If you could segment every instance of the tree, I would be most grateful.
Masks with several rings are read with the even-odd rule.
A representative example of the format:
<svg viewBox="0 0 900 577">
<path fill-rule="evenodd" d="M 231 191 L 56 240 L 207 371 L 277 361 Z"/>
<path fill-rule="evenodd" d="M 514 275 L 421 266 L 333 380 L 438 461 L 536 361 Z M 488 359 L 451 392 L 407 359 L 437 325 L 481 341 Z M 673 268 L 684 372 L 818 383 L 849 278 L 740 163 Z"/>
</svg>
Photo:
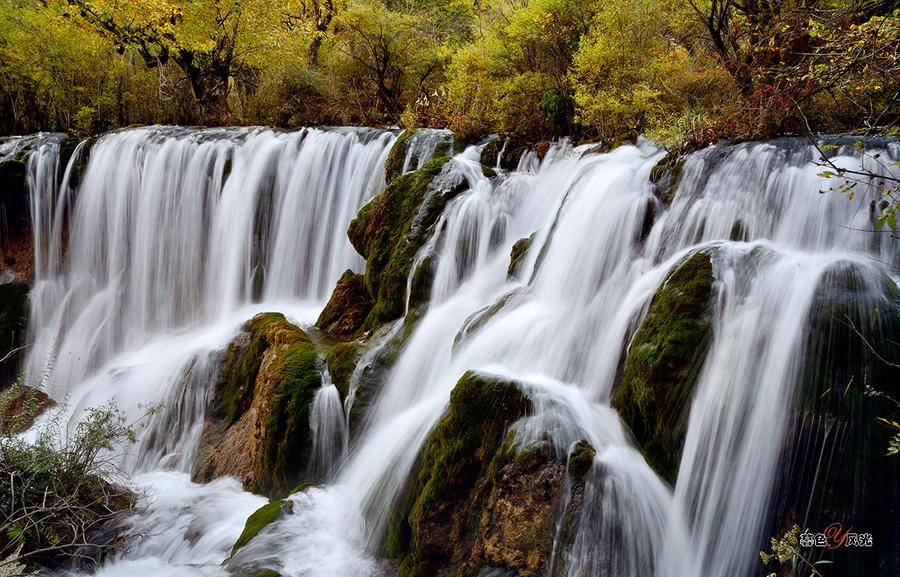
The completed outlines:
<svg viewBox="0 0 900 577">
<path fill-rule="evenodd" d="M 213 0 L 209 2 L 192 2 L 185 0 L 157 0 L 135 3 L 112 0 L 65 0 L 72 10 L 68 13 L 114 43 L 121 55 L 128 49 L 134 49 L 149 68 L 161 67 L 171 60 L 183 71 L 197 104 L 196 119 L 205 124 L 219 124 L 227 120 L 229 111 L 228 101 L 230 82 L 233 78 L 240 79 L 250 73 L 261 52 L 277 47 L 278 33 L 284 31 L 290 14 L 294 13 L 292 2 L 278 2 L 274 0 Z"/>
</svg>

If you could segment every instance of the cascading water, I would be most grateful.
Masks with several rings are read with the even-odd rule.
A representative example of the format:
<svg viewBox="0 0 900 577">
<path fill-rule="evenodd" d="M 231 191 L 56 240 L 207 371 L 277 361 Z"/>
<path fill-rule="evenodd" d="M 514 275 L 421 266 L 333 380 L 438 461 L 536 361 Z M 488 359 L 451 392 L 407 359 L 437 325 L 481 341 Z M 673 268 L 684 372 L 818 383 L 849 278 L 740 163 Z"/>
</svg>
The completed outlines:
<svg viewBox="0 0 900 577">
<path fill-rule="evenodd" d="M 326 379 L 312 410 L 317 468 L 330 484 L 293 495 L 294 513 L 267 528 L 228 563 L 234 567 L 249 559 L 288 576 L 376 576 L 386 571 L 372 554 L 424 441 L 447 407 L 450 392 L 461 375 L 471 369 L 519 381 L 533 403 L 534 412 L 514 425 L 516 439 L 523 447 L 548 437 L 559 455 L 583 438 L 596 449 L 573 539 L 554 546 L 554 575 L 717 577 L 752 574 L 767 528 L 779 457 L 803 367 L 808 325 L 822 277 L 849 262 L 878 299 L 900 263 L 900 249 L 852 229 L 869 226 L 868 191 L 855 203 L 836 193 L 824 195 L 814 148 L 796 140 L 709 148 L 688 158 L 674 203 L 665 208 L 654 194 L 649 172 L 664 153 L 647 142 L 595 156 L 562 141 L 540 161 L 526 154 L 516 171 L 485 178 L 474 146 L 454 158 L 442 178 L 464 179 L 468 188 L 449 203 L 415 262 L 430 258 L 435 272 L 429 303 L 350 446 L 337 392 Z M 384 184 L 380 171 L 393 138 L 389 133 L 345 131 L 278 133 L 262 130 L 192 131 L 145 129 L 108 135 L 94 144 L 87 170 L 73 201 L 66 266 L 38 278 L 32 297 L 36 345 L 28 370 L 37 375 L 54 355 L 53 380 L 76 409 L 112 399 L 130 411 L 163 398 L 166 409 L 143 436 L 133 461 L 138 484 L 162 496 L 131 523 L 138 534 L 176 525 L 101 569 L 103 575 L 126 575 L 144 567 L 174 575 L 217 575 L 244 518 L 263 501 L 224 479 L 202 487 L 162 468 L 188 471 L 217 356 L 239 325 L 255 311 L 278 309 L 309 325 L 342 270 L 363 266 L 346 241 L 345 228 L 362 204 Z M 647 465 L 609 404 L 627 342 L 661 284 L 680 263 L 700 250 L 710 255 L 715 279 L 712 341 L 697 382 L 674 490 Z M 349 413 L 361 369 L 400 330 L 402 320 L 364 355 L 351 380 L 345 411 Z M 507 277 L 513 241 L 535 235 L 517 276 Z M 50 248 L 61 243 L 61 231 L 43 226 Z M 860 162 L 849 150 L 832 161 L 848 167 Z M 885 143 L 883 156 L 900 157 L 900 145 Z"/>
</svg>

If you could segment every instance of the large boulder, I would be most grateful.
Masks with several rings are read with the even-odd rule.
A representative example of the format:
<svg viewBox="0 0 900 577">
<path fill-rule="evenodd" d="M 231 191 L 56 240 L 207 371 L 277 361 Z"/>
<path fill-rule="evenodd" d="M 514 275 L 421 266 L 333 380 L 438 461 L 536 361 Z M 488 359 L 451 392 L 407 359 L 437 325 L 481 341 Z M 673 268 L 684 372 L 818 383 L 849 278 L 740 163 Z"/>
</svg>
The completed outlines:
<svg viewBox="0 0 900 577">
<path fill-rule="evenodd" d="M 235 338 L 225 351 L 222 368 L 208 412 L 192 476 L 195 481 L 205 482 L 222 475 L 232 475 L 239 479 L 247 490 L 274 496 L 283 495 L 304 479 L 310 454 L 309 407 L 322 381 L 317 351 L 309 336 L 278 313 L 261 313 L 246 323 L 243 332 Z"/>
<path fill-rule="evenodd" d="M 884 421 L 900 422 L 900 312 L 900 291 L 888 276 L 848 263 L 834 266 L 819 283 L 811 313 L 803 355 L 804 367 L 798 382 L 798 397 L 790 417 L 776 482 L 768 535 L 778 535 L 795 523 L 816 533 L 837 522 L 847 531 L 872 534 L 874 547 L 844 547 L 834 550 L 818 550 L 813 553 L 833 562 L 828 573 L 838 575 L 861 574 L 884 577 L 900 574 L 900 528 L 896 521 L 900 508 L 900 456 L 886 455 L 892 437 L 900 432 Z"/>
<path fill-rule="evenodd" d="M 473 577 L 487 570 L 499 570 L 526 577 L 547 574 L 553 546 L 558 507 L 568 489 L 568 503 L 577 505 L 580 501 L 572 496 L 583 491 L 583 477 L 594 450 L 585 447 L 573 452 L 568 464 L 560 460 L 548 441 L 525 447 L 518 446 L 510 426 L 531 411 L 531 402 L 518 383 L 494 376 L 468 372 L 461 377 L 452 393 L 448 410 L 426 441 L 419 455 L 419 465 L 395 511 L 384 542 L 384 554 L 398 560 L 400 577 L 442 574 Z"/>
<path fill-rule="evenodd" d="M 399 317 L 404 313 L 407 297 L 407 282 L 417 253 L 433 232 L 432 228 L 449 200 L 465 188 L 465 180 L 451 170 L 448 157 L 438 157 L 427 162 L 421 169 L 398 177 L 380 194 L 362 208 L 349 226 L 348 235 L 352 245 L 366 259 L 365 288 L 376 300 L 361 329 L 370 330 Z"/>
<path fill-rule="evenodd" d="M 674 482 L 687 428 L 689 407 L 695 382 L 705 356 L 710 338 L 712 301 L 714 297 L 712 264 L 708 252 L 700 251 L 687 258 L 668 275 L 652 299 L 646 314 L 629 345 L 621 383 L 614 393 L 612 403 L 625 423 L 630 428 L 641 451 L 652 468 L 670 483 Z"/>
</svg>

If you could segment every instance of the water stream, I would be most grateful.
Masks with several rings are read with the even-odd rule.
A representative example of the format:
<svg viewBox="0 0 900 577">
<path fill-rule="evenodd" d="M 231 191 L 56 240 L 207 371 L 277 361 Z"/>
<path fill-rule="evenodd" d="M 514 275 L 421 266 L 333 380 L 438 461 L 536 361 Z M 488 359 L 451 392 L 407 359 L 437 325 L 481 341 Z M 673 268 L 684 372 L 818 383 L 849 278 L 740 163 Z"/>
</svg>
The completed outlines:
<svg viewBox="0 0 900 577">
<path fill-rule="evenodd" d="M 798 139 L 707 148 L 688 157 L 676 200 L 666 208 L 654 193 L 649 172 L 665 153 L 648 142 L 591 155 L 565 141 L 555 144 L 543 159 L 524 157 L 518 170 L 489 179 L 481 172 L 478 147 L 470 147 L 450 162 L 468 189 L 450 202 L 419 258 L 432 257 L 436 274 L 427 308 L 351 443 L 342 407 L 336 388 L 326 378 L 313 407 L 316 477 L 329 482 L 293 496 L 295 514 L 269 527 L 234 558 L 261 560 L 287 577 L 378 576 L 387 569 L 370 551 L 385 529 L 388 512 L 412 469 L 419 448 L 447 406 L 451 389 L 464 372 L 471 369 L 517 379 L 533 400 L 535 412 L 515 425 L 523 446 L 548 436 L 561 455 L 582 438 L 597 448 L 573 544 L 557 554 L 563 576 L 729 577 L 758 574 L 758 546 L 764 541 L 779 455 L 801 371 L 811 310 L 824 275 L 848 264 L 879 299 L 900 266 L 899 245 L 853 230 L 870 226 L 869 202 L 878 192 L 860 191 L 852 202 L 819 176 L 814 147 Z M 57 167 L 58 142 L 48 139 L 28 161 L 37 248 L 31 327 L 35 344 L 25 370 L 76 416 L 87 406 L 114 401 L 133 417 L 160 400 L 165 405 L 124 460 L 146 497 L 146 511 L 132 519 L 130 531 L 147 536 L 134 548 L 103 565 L 98 575 L 134 575 L 137 571 L 176 576 L 228 574 L 222 565 L 248 514 L 265 501 L 225 478 L 200 486 L 188 478 L 218 357 L 229 340 L 254 312 L 277 309 L 302 326 L 312 324 L 342 271 L 365 267 L 346 239 L 347 225 L 365 201 L 385 187 L 382 167 L 395 136 L 392 132 L 342 129 L 277 132 L 261 129 L 194 130 L 147 128 L 110 133 L 95 142 L 77 190 L 69 184 L 70 168 Z M 699 249 L 711 255 L 715 280 L 712 340 L 690 410 L 687 438 L 674 489 L 656 475 L 639 454 L 609 401 L 627 342 L 657 289 L 674 267 Z M 519 275 L 508 279 L 509 253 L 514 242 L 535 233 Z M 411 171 L 436 149 L 438 139 L 432 135 L 413 144 L 403 166 Z M 465 333 L 467 320 L 502 299 L 507 303 L 476 330 Z M 859 165 L 849 148 L 833 159 L 838 165 Z M 885 143 L 884 157 L 900 158 L 900 144 Z"/>
</svg>

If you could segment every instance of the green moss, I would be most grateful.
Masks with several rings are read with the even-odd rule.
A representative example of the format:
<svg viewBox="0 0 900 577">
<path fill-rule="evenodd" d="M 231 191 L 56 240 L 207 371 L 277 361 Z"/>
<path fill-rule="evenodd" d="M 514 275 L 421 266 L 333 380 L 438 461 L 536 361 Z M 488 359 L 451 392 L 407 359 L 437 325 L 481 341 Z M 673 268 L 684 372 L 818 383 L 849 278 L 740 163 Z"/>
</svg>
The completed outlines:
<svg viewBox="0 0 900 577">
<path fill-rule="evenodd" d="M 329 348 L 326 355 L 327 366 L 333 382 L 340 394 L 342 401 L 346 398 L 348 391 L 350 379 L 355 369 L 360 356 L 360 352 L 359 347 L 351 343 L 338 343 Z"/>
<path fill-rule="evenodd" d="M 365 277 L 348 269 L 342 275 L 338 281 L 327 304 L 323 309 L 316 323 L 317 327 L 328 332 L 338 338 L 352 338 L 359 330 L 375 304 L 366 287 Z"/>
<path fill-rule="evenodd" d="M 275 384 L 270 398 L 268 415 L 264 423 L 261 442 L 261 453 L 256 464 L 258 483 L 257 490 L 265 494 L 274 495 L 287 493 L 305 471 L 308 462 L 310 437 L 309 408 L 316 391 L 321 385 L 321 376 L 317 364 L 317 353 L 306 335 L 297 329 L 305 337 L 288 344 L 279 350 L 272 368 Z"/>
<path fill-rule="evenodd" d="M 224 419 L 229 426 L 238 420 L 249 407 L 264 352 L 271 346 L 303 342 L 312 344 L 307 335 L 290 323 L 279 313 L 260 313 L 247 322 L 243 328 L 245 335 L 230 343 L 225 352 L 223 362 L 223 368 L 216 386 L 216 393 L 211 411 L 211 416 Z"/>
<path fill-rule="evenodd" d="M 254 538 L 267 526 L 282 518 L 284 515 L 293 513 L 293 501 L 283 500 L 285 501 L 273 501 L 264 505 L 248 517 L 243 530 L 241 534 L 231 549 L 232 556 L 240 549 L 248 543 Z"/>
<path fill-rule="evenodd" d="M 583 477 L 588 471 L 592 465 L 594 458 L 596 454 L 596 450 L 585 440 L 580 440 L 573 448 L 568 457 L 568 469 L 571 476 L 576 479 Z"/>
<path fill-rule="evenodd" d="M 514 244 L 511 250 L 510 259 L 510 263 L 508 269 L 508 278 L 515 278 L 518 274 L 522 264 L 534 240 L 536 233 L 533 233 L 529 236 L 518 240 Z"/>
<path fill-rule="evenodd" d="M 676 194 L 683 175 L 683 170 L 686 159 L 675 154 L 670 153 L 665 156 L 651 169 L 650 176 L 650 180 L 655 186 L 656 193 L 660 200 L 665 204 L 671 204 Z"/>
<path fill-rule="evenodd" d="M 431 256 L 427 256 L 420 262 L 416 266 L 410 286 L 409 304 L 411 308 L 426 304 L 430 299 L 432 283 L 434 276 L 433 261 Z"/>
<path fill-rule="evenodd" d="M 254 577 L 281 577 L 280 573 L 274 570 L 270 569 L 264 569 L 254 575 Z"/>
<path fill-rule="evenodd" d="M 652 300 L 646 316 L 633 338 L 629 347 L 621 385 L 614 394 L 612 404 L 632 431 L 648 463 L 664 478 L 674 481 L 687 424 L 687 412 L 694 382 L 708 344 L 710 325 L 708 317 L 713 293 L 713 274 L 710 256 L 704 252 L 697 252 L 679 265 L 667 278 Z"/>
<path fill-rule="evenodd" d="M 385 163 L 385 174 L 386 182 L 390 183 L 395 178 L 401 175 L 407 149 L 408 141 L 416 132 L 413 130 L 405 130 L 394 142 Z"/>
<path fill-rule="evenodd" d="M 449 158 L 439 157 L 429 161 L 419 170 L 398 177 L 377 197 L 362 208 L 348 229 L 348 235 L 353 246 L 367 261 L 365 282 L 368 293 L 376 297 L 376 301 L 363 326 L 363 330 L 369 330 L 401 316 L 405 308 L 407 281 L 415 256 L 430 234 L 429 229 L 435 222 L 454 191 L 430 195 L 432 180 L 442 172 Z"/>
<path fill-rule="evenodd" d="M 420 550 L 415 536 L 426 526 L 446 526 L 453 509 L 473 507 L 472 493 L 479 479 L 487 475 L 498 452 L 512 455 L 511 451 L 501 451 L 509 426 L 530 411 L 530 402 L 515 382 L 496 377 L 483 375 L 469 371 L 460 378 L 451 394 L 448 411 L 428 438 L 420 455 L 421 466 L 417 478 L 417 486 L 408 517 L 411 536 L 409 547 L 411 555 L 403 562 L 409 568 L 420 568 L 429 557 Z M 414 573 L 400 571 L 400 575 L 410 575 Z M 395 552 L 403 547 L 394 547 Z"/>
</svg>

